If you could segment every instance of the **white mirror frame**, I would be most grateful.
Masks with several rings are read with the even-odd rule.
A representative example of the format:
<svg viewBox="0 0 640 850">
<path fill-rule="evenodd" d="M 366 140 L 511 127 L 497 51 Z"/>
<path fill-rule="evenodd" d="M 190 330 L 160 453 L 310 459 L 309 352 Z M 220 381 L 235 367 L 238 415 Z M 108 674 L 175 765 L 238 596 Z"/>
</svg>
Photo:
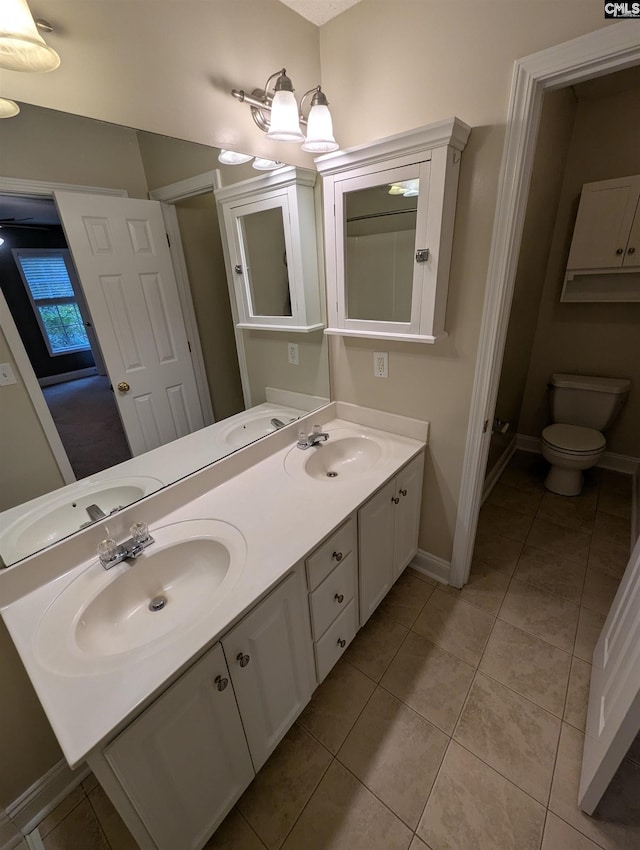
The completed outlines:
<svg viewBox="0 0 640 850">
<path fill-rule="evenodd" d="M 487 280 L 463 468 L 449 582 L 452 586 L 461 587 L 468 581 L 480 507 L 491 432 L 489 426 L 496 402 L 534 158 L 544 93 L 640 64 L 640 22 L 624 21 L 515 61 L 513 75 Z"/>
</svg>

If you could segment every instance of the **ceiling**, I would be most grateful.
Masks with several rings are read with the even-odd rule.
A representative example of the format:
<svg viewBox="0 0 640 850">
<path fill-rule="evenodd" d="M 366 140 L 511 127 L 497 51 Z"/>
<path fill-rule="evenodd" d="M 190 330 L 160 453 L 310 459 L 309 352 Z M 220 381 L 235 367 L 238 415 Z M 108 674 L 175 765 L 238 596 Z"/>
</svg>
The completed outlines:
<svg viewBox="0 0 640 850">
<path fill-rule="evenodd" d="M 279 0 L 283 3 L 314 24 L 320 26 L 345 11 L 362 0 Z"/>
</svg>

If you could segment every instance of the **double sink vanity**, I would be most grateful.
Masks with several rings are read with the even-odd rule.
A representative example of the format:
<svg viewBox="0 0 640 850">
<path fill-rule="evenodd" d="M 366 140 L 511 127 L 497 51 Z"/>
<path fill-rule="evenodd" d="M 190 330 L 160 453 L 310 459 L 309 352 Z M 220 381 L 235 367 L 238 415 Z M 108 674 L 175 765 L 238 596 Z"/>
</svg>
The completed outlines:
<svg viewBox="0 0 640 850">
<path fill-rule="evenodd" d="M 135 523 L 147 523 L 153 541 L 137 554 L 105 569 L 95 552 L 105 536 L 104 521 L 96 523 L 0 575 L 0 602 L 3 617 L 70 766 L 87 761 L 141 848 L 201 848 L 286 733 L 322 681 L 416 553 L 427 423 L 335 402 L 109 517 L 109 533 L 121 544 Z M 298 446 L 317 423 L 326 438 L 304 449 Z"/>
</svg>

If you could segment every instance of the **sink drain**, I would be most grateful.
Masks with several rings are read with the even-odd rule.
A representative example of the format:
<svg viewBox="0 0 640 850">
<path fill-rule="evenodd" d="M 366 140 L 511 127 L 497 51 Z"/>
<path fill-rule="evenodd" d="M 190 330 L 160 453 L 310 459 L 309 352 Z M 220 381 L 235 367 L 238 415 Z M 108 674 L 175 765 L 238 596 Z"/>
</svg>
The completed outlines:
<svg viewBox="0 0 640 850">
<path fill-rule="evenodd" d="M 163 609 L 167 603 L 167 599 L 164 595 L 160 595 L 153 598 L 150 602 L 148 606 L 149 610 L 153 612 L 159 611 Z"/>
<path fill-rule="evenodd" d="M 338 474 L 340 473 L 333 471 L 328 471 L 327 473 L 327 477 L 332 478 L 338 477 Z"/>
</svg>

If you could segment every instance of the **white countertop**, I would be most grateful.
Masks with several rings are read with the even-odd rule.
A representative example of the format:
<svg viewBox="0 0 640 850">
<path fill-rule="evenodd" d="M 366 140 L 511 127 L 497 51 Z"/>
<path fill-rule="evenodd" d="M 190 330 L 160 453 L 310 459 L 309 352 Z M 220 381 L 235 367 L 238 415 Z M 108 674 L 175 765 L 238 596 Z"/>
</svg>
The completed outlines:
<svg viewBox="0 0 640 850">
<path fill-rule="evenodd" d="M 214 519 L 231 524 L 242 533 L 246 546 L 246 563 L 234 585 L 224 597 L 185 630 L 128 654 L 126 665 L 114 667 L 112 655 L 106 663 L 99 658 L 74 674 L 44 666 L 36 652 L 35 635 L 44 613 L 58 595 L 85 570 L 103 571 L 94 556 L 20 597 L 11 599 L 0 611 L 70 766 L 75 766 L 123 725 L 136 711 L 183 671 L 266 594 L 299 562 L 405 464 L 423 449 L 425 442 L 338 419 L 323 423 L 329 433 L 344 429 L 376 439 L 384 444 L 384 453 L 372 468 L 352 478 L 316 480 L 287 473 L 284 462 L 289 451 L 297 451 L 292 442 L 204 494 L 167 514 L 155 527 L 192 519 Z M 123 562 L 112 570 L 136 570 L 136 563 Z M 178 501 L 181 489 L 179 483 L 173 490 Z M 367 415 L 359 421 L 372 421 Z"/>
</svg>

